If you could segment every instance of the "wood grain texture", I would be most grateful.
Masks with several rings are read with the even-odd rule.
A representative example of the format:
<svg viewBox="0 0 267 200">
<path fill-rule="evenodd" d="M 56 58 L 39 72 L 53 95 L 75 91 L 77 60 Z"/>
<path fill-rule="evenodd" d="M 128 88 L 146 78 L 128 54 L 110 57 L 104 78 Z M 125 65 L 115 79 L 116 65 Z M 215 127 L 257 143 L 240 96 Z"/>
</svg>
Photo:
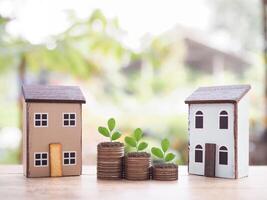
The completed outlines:
<svg viewBox="0 0 267 200">
<path fill-rule="evenodd" d="M 76 165 L 63 165 L 63 176 L 76 175 L 80 175 L 82 163 L 82 155 L 81 151 L 82 133 L 81 127 L 82 125 L 81 104 L 67 103 L 27 103 L 29 106 L 29 117 L 27 125 L 29 126 L 28 133 L 28 148 L 27 146 L 29 152 L 28 161 L 29 177 L 45 177 L 50 176 L 50 172 L 49 167 L 34 167 L 34 152 L 49 152 L 49 144 L 54 143 L 61 143 L 62 145 L 63 151 L 76 151 Z M 34 113 L 48 113 L 48 127 L 44 128 L 34 128 Z M 76 113 L 76 122 L 75 127 L 67 128 L 62 126 L 63 122 L 62 120 L 63 116 L 62 113 L 66 113 Z"/>
<path fill-rule="evenodd" d="M 237 180 L 238 176 L 238 152 L 237 154 L 238 150 L 238 106 L 236 102 L 234 105 L 234 164 L 235 162 L 234 171 L 235 177 Z"/>
<path fill-rule="evenodd" d="M 215 169 L 216 153 L 216 144 L 212 144 L 206 143 L 205 146 L 205 176 L 210 177 L 215 177 Z"/>
<path fill-rule="evenodd" d="M 25 152 L 26 157 L 24 159 L 26 160 L 24 161 L 26 166 L 25 167 L 25 171 L 24 175 L 27 177 L 29 177 L 29 123 L 28 125 L 29 117 L 29 106 L 27 102 L 26 104 L 26 110 L 25 112 L 26 116 L 26 120 L 24 126 L 26 126 L 26 129 L 24 133 L 22 134 L 25 134 L 25 144 L 22 145 L 25 145 Z"/>
<path fill-rule="evenodd" d="M 15 199 L 26 200 L 36 199 L 40 200 L 47 199 L 53 200 L 66 199 L 104 199 L 112 200 L 125 199 L 130 200 L 151 199 L 155 200 L 170 199 L 197 200 L 215 200 L 225 199 L 229 200 L 236 199 L 248 200 L 255 199 L 267 199 L 267 166 L 250 167 L 249 177 L 240 179 L 227 179 L 211 178 L 200 176 L 188 175 L 186 166 L 179 166 L 179 181 L 164 182 L 151 180 L 149 181 L 129 181 L 125 180 L 121 181 L 105 181 L 96 179 L 96 166 L 84 166 L 82 176 L 65 177 L 57 178 L 27 178 L 22 175 L 22 166 L 0 166 L 0 196 L 6 199 Z"/>
<path fill-rule="evenodd" d="M 63 172 L 62 167 L 62 145 L 60 144 L 50 144 L 49 147 L 50 169 L 50 176 L 53 177 L 58 177 L 62 176 Z"/>
<path fill-rule="evenodd" d="M 185 101 L 185 103 L 190 104 L 197 103 L 235 103 L 237 102 L 250 90 L 251 86 L 249 85 L 230 85 L 226 86 L 219 86 L 205 87 L 201 87 L 194 91 Z"/>
</svg>

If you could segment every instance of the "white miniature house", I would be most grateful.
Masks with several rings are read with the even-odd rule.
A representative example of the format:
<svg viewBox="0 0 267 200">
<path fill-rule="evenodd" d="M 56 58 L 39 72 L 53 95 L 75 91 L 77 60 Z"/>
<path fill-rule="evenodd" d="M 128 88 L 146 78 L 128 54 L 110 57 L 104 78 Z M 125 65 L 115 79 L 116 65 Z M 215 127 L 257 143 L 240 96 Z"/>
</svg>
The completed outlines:
<svg viewBox="0 0 267 200">
<path fill-rule="evenodd" d="M 190 174 L 202 175 L 210 177 L 237 178 L 248 176 L 249 154 L 249 129 L 248 106 L 248 98 L 246 94 L 250 89 L 250 85 L 233 85 L 231 86 L 200 87 L 188 97 L 185 101 L 189 108 L 188 124 L 189 138 L 189 154 L 188 169 Z"/>
</svg>

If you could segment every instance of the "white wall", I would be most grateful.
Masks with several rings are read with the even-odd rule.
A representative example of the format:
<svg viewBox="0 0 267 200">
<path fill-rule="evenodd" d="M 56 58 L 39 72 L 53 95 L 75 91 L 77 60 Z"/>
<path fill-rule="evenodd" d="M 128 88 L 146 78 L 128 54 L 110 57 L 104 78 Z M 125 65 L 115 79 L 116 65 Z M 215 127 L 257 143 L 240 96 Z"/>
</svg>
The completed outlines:
<svg viewBox="0 0 267 200">
<path fill-rule="evenodd" d="M 189 157 L 189 173 L 194 174 L 200 175 L 204 175 L 205 149 L 205 143 L 216 143 L 216 161 L 215 176 L 218 177 L 230 178 L 234 178 L 234 131 L 234 104 L 227 104 L 191 104 L 189 107 L 189 140 L 190 144 Z M 228 150 L 228 165 L 219 165 L 219 148 L 222 146 L 226 146 Z M 219 113 L 223 110 L 228 111 L 228 129 L 219 129 Z M 195 129 L 195 114 L 198 110 L 202 111 L 204 116 L 203 129 Z M 199 144 L 203 147 L 203 163 L 195 163 L 195 146 Z"/>
<path fill-rule="evenodd" d="M 249 121 L 248 102 L 248 96 L 246 96 L 239 102 L 238 109 L 238 145 L 237 143 L 238 149 L 238 157 L 237 155 L 238 163 L 238 178 L 248 176 L 249 156 Z"/>
</svg>

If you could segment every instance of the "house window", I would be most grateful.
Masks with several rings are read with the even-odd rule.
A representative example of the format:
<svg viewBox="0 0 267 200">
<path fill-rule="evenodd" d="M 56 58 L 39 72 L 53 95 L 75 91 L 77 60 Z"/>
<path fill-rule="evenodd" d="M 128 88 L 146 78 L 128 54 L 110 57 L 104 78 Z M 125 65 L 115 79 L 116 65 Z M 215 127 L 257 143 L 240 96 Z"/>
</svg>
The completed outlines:
<svg viewBox="0 0 267 200">
<path fill-rule="evenodd" d="M 201 145 L 197 145 L 195 148 L 195 162 L 197 162 L 202 163 L 203 161 L 203 149 Z"/>
<path fill-rule="evenodd" d="M 227 165 L 228 163 L 228 151 L 226 147 L 224 146 L 223 146 L 219 148 L 219 164 L 223 165 Z"/>
<path fill-rule="evenodd" d="M 66 127 L 75 127 L 76 125 L 76 113 L 63 113 L 63 126 Z"/>
<path fill-rule="evenodd" d="M 34 126 L 37 127 L 48 127 L 48 113 L 35 113 L 34 116 Z"/>
<path fill-rule="evenodd" d="M 38 152 L 34 153 L 34 166 L 37 167 L 44 167 L 48 166 L 48 153 L 46 152 Z"/>
<path fill-rule="evenodd" d="M 203 128 L 203 113 L 201 111 L 197 111 L 195 117 L 195 128 Z"/>
<path fill-rule="evenodd" d="M 74 151 L 66 151 L 64 152 L 63 153 L 63 161 L 64 165 L 76 165 L 76 152 Z"/>
<path fill-rule="evenodd" d="M 219 125 L 220 129 L 228 129 L 228 113 L 226 111 L 222 111 L 220 112 L 219 121 Z"/>
</svg>

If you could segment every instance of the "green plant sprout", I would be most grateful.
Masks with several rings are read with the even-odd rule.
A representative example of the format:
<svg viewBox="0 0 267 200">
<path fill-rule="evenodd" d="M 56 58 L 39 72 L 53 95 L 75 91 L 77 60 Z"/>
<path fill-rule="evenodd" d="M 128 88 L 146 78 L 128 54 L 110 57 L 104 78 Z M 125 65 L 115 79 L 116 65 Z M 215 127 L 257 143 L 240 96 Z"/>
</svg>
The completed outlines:
<svg viewBox="0 0 267 200">
<path fill-rule="evenodd" d="M 115 127 L 116 123 L 114 118 L 110 118 L 107 122 L 108 127 L 107 128 L 102 126 L 98 127 L 98 132 L 104 136 L 107 137 L 109 137 L 111 142 L 112 142 L 120 138 L 121 137 L 121 133 L 119 131 L 115 131 Z"/>
<path fill-rule="evenodd" d="M 125 143 L 129 145 L 131 147 L 135 148 L 137 153 L 138 152 L 141 151 L 147 148 L 148 146 L 149 145 L 145 142 L 141 142 L 140 140 L 142 139 L 143 135 L 142 129 L 138 128 L 134 130 L 133 137 L 127 136 L 125 138 Z"/>
<path fill-rule="evenodd" d="M 165 163 L 172 161 L 175 157 L 176 156 L 172 153 L 167 153 L 167 152 L 169 148 L 170 144 L 169 140 L 165 138 L 161 142 L 161 148 L 153 147 L 152 147 L 151 151 L 153 155 L 159 158 L 164 160 L 164 162 L 167 162 Z"/>
</svg>

